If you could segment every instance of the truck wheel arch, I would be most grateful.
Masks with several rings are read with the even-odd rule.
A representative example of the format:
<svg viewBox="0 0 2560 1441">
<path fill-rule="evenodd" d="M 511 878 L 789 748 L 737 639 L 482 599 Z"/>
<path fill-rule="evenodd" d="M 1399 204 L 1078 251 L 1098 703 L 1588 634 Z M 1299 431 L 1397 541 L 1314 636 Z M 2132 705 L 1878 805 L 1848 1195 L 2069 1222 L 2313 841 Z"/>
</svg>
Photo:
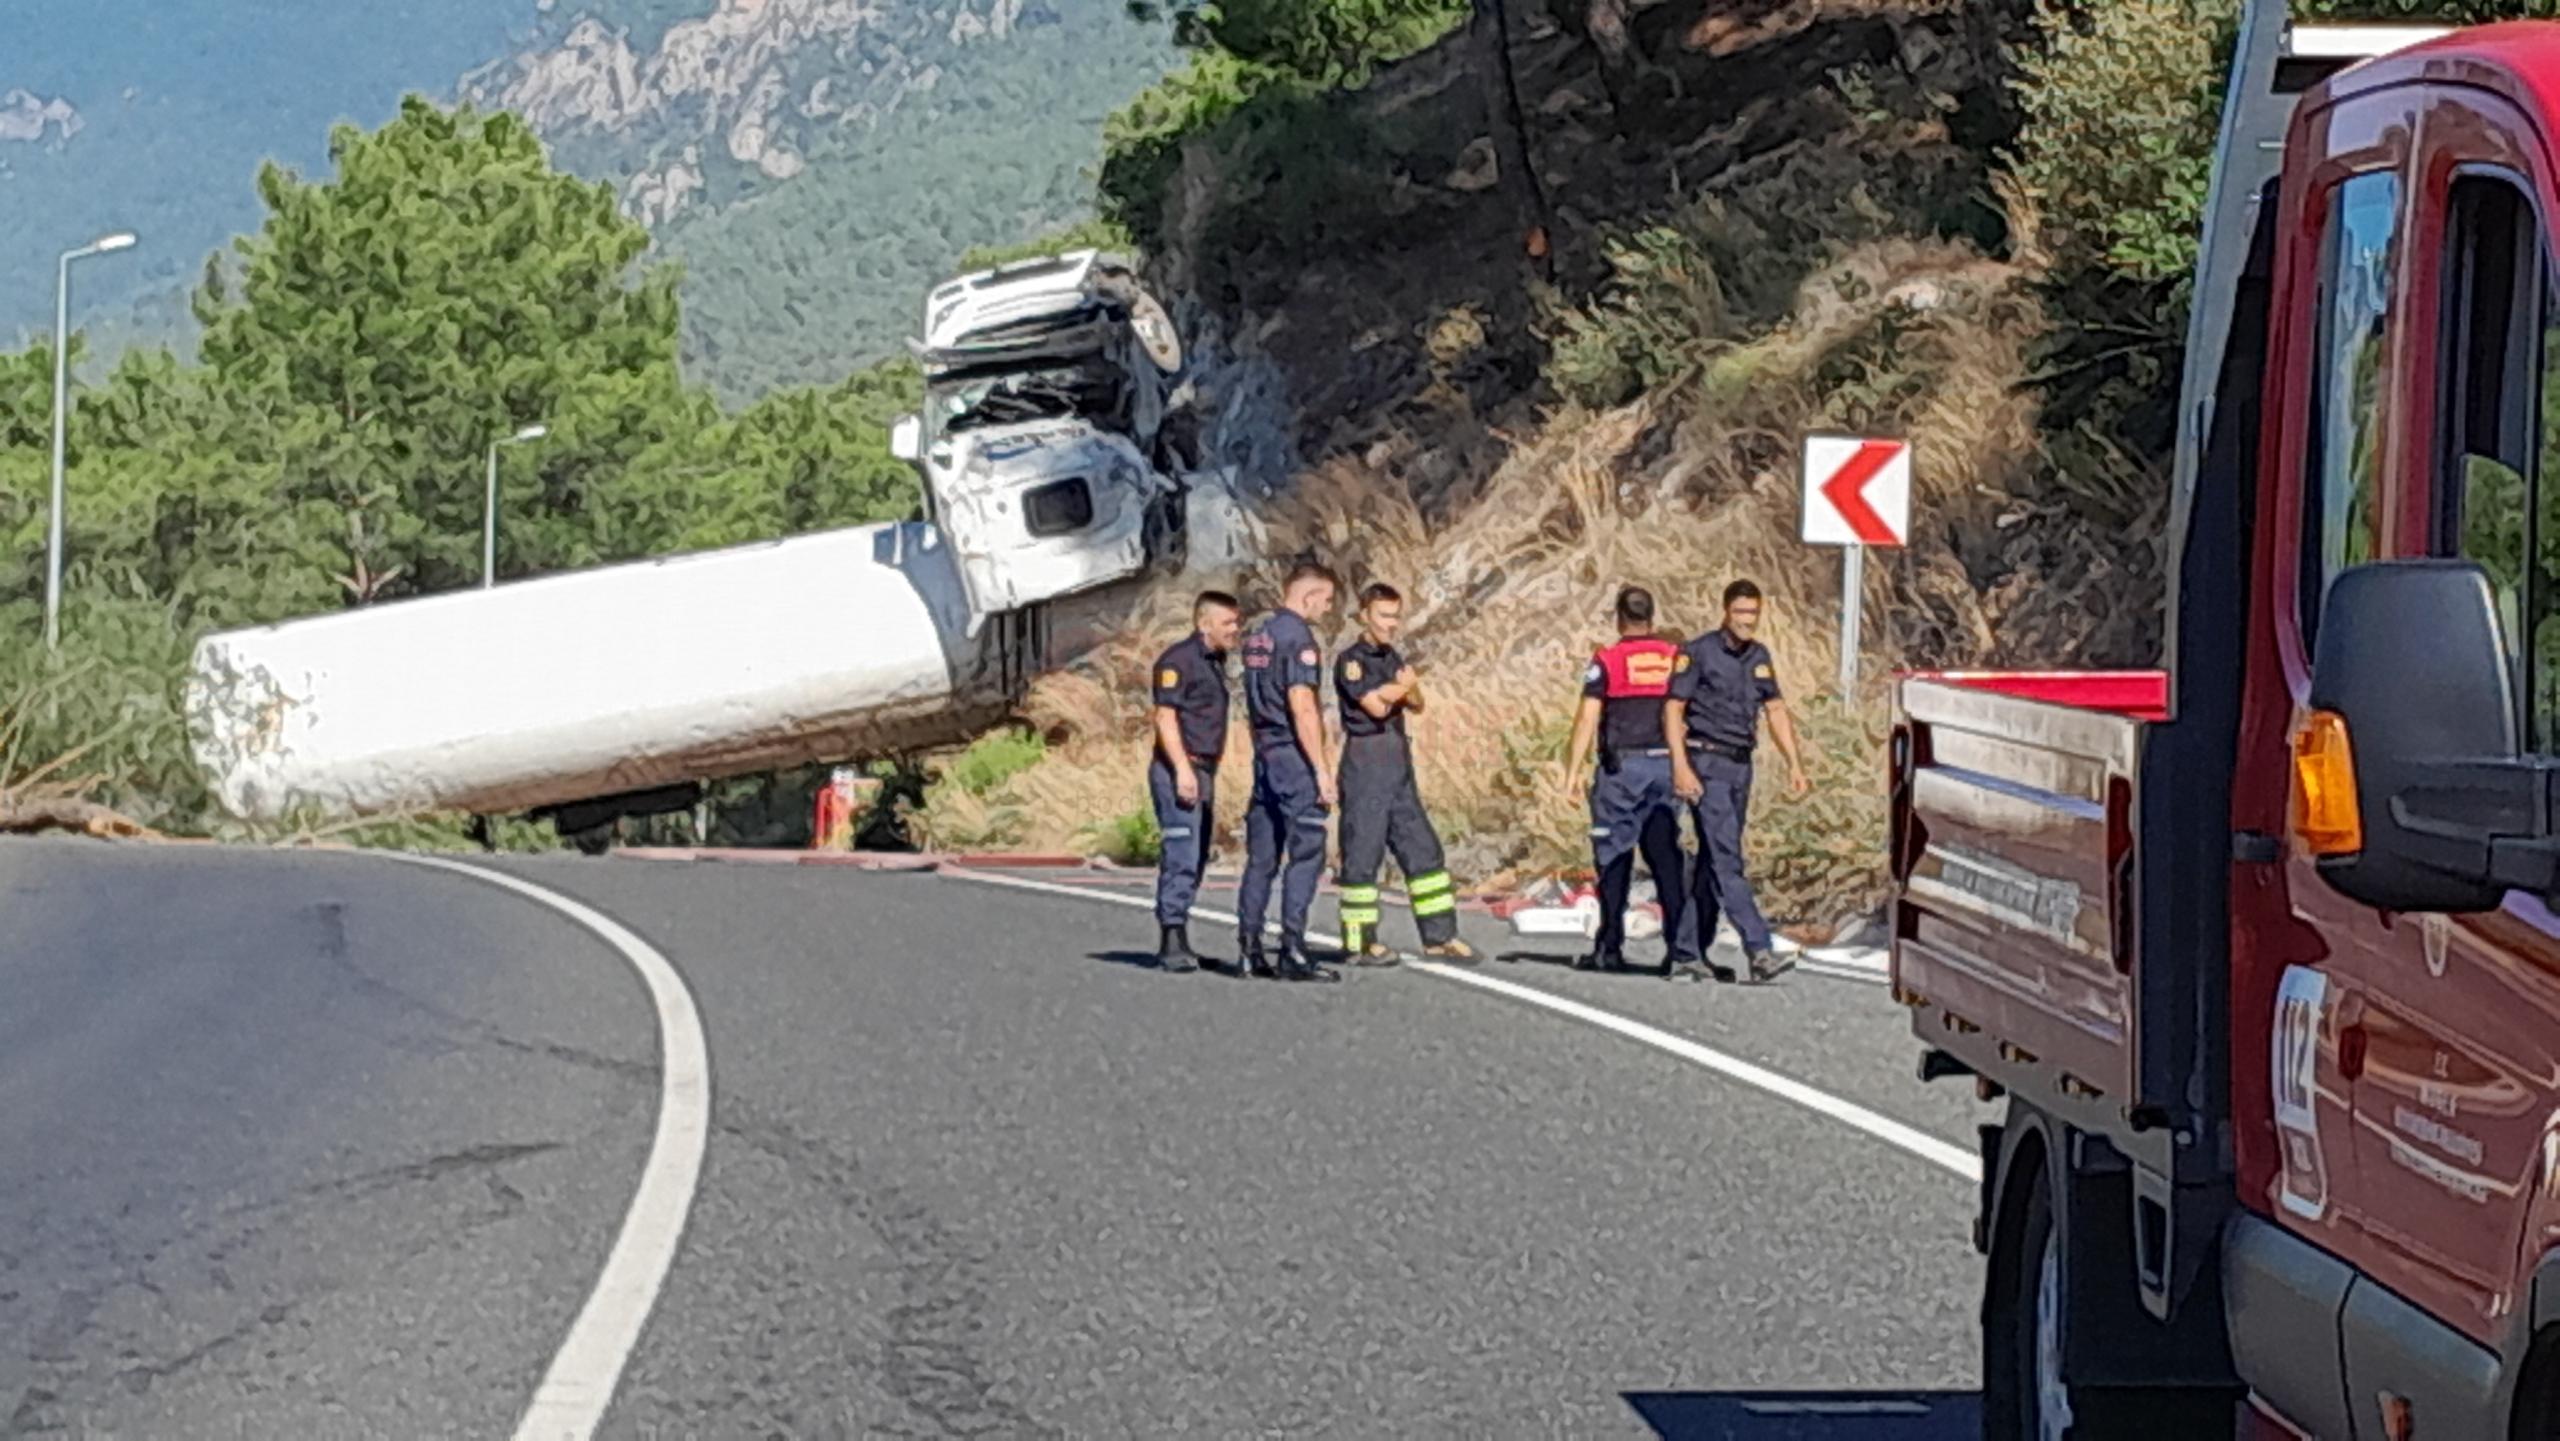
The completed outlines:
<svg viewBox="0 0 2560 1441">
<path fill-rule="evenodd" d="M 2021 1221 L 2027 1185 L 2050 1185 L 2049 1171 L 2055 1151 L 2055 1138 L 2048 1133 L 2049 1120 L 2033 1108 L 2013 1104 L 2002 1126 L 1982 1128 L 1986 1166 L 1981 1209 L 1982 1224 L 1977 1227 L 1976 1249 L 1987 1256 L 1994 1254 L 1998 1238 Z"/>
<path fill-rule="evenodd" d="M 2511 1437 L 2540 1434 L 2534 1427 L 2547 1428 L 2560 1421 L 2560 1246 L 2545 1252 L 2531 1274 L 2525 1306 L 2521 1308 L 2522 1333 L 2511 1342 L 2510 1362 L 2504 1381 Z"/>
<path fill-rule="evenodd" d="M 2560 1246 L 2543 1254 L 2531 1277 L 2529 1303 L 2526 1313 L 2530 1320 L 2529 1333 L 2525 1339 L 2529 1346 L 2535 1339 L 2560 1331 Z"/>
</svg>

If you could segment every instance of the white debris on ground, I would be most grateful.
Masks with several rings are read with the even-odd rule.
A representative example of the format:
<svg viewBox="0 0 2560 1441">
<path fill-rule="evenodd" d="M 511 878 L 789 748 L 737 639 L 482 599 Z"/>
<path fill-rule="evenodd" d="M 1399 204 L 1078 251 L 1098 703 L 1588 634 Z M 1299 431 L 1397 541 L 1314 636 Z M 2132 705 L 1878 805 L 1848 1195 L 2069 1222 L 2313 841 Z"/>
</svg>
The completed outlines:
<svg viewBox="0 0 2560 1441">
<path fill-rule="evenodd" d="M 1519 937 L 1597 937 L 1602 913 L 1595 884 L 1548 876 L 1530 882 L 1512 894 L 1491 900 L 1487 908 Z M 1834 928 L 1830 942 L 1810 947 L 1782 934 L 1772 938 L 1773 949 L 1830 967 L 1867 975 L 1882 975 L 1887 964 L 1886 935 L 1881 915 L 1846 918 Z M 1655 887 L 1647 879 L 1632 886 L 1623 931 L 1629 941 L 1652 940 L 1662 934 L 1662 913 Z M 1710 948 L 1739 952 L 1739 938 L 1728 921 L 1721 919 Z"/>
</svg>

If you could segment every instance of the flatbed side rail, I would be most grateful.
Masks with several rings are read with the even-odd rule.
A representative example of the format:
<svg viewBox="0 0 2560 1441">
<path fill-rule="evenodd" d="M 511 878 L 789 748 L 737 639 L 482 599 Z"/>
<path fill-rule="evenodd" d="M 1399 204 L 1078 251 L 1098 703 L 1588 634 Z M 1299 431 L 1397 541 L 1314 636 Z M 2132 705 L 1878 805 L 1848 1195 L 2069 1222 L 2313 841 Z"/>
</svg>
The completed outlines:
<svg viewBox="0 0 2560 1441">
<path fill-rule="evenodd" d="M 2128 909 L 2133 784 L 2145 722 L 2135 714 L 2072 707 L 2010 694 L 1953 678 L 1911 678 L 1899 686 L 1895 744 L 1893 975 L 1897 995 L 1912 1009 L 1918 1036 L 1987 1076 L 2026 1067 L 2072 1099 L 2126 1098 L 2133 1088 L 2131 940 Z"/>
</svg>

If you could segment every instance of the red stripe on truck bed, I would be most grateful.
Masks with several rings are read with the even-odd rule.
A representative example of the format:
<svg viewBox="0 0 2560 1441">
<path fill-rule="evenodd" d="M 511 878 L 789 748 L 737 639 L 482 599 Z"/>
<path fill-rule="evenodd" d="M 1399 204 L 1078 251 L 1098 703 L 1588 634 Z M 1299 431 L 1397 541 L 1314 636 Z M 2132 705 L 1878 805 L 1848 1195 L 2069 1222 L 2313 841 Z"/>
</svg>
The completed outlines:
<svg viewBox="0 0 2560 1441">
<path fill-rule="evenodd" d="M 1904 679 L 1929 681 L 2080 709 L 2103 711 L 2154 722 L 2168 720 L 2168 673 L 2153 671 L 1963 671 L 1912 673 Z"/>
</svg>

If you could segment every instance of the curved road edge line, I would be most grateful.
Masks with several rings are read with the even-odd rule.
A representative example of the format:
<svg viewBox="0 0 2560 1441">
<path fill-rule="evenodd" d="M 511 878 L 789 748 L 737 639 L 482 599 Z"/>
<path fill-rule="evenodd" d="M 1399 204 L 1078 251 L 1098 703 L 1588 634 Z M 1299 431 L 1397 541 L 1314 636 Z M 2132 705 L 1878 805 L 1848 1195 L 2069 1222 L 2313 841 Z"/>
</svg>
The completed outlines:
<svg viewBox="0 0 2560 1441">
<path fill-rule="evenodd" d="M 612 947 L 642 979 L 657 1015 L 661 1058 L 661 1097 L 654 1136 L 641 1178 L 604 1266 L 518 1422 L 514 1441 L 586 1441 L 601 1423 L 677 1253 L 699 1185 L 710 1127 L 711 1086 L 707 1047 L 698 1009 L 680 973 L 662 953 L 618 922 L 582 902 L 510 875 L 433 856 L 394 854 L 391 859 L 457 874 L 515 892 L 573 920 Z"/>
<path fill-rule="evenodd" d="M 1981 1162 L 1974 1153 L 1800 1081 L 1650 1025 L 1531 986 L 1431 961 L 1410 962 L 1404 969 L 1477 988 L 1554 1012 L 1672 1055 L 1836 1121 L 1974 1182 L 1981 1181 Z M 955 880 L 1152 910 L 1153 899 L 945 866 L 938 874 Z M 1192 916 L 1240 924 L 1233 913 L 1194 906 Z M 1307 938 L 1329 945 L 1340 945 L 1338 936 L 1310 930 Z"/>
</svg>

